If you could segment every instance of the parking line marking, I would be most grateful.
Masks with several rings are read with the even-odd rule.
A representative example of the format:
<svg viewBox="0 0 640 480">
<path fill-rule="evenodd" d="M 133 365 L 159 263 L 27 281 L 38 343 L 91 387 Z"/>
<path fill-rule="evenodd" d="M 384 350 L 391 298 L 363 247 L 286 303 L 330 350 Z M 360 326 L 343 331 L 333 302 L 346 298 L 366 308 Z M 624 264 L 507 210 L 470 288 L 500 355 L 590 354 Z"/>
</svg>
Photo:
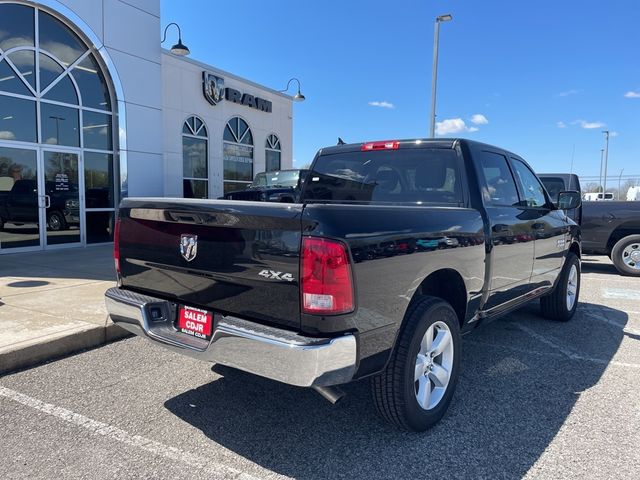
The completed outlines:
<svg viewBox="0 0 640 480">
<path fill-rule="evenodd" d="M 640 299 L 640 292 L 636 290 L 630 289 L 606 288 L 602 290 L 603 297 L 607 298 L 616 299 L 627 299 L 636 300 Z"/>
<path fill-rule="evenodd" d="M 101 435 L 124 444 L 146 451 L 173 461 L 178 461 L 196 469 L 202 469 L 204 473 L 220 478 L 232 478 L 242 480 L 258 480 L 258 478 L 235 469 L 212 461 L 206 458 L 201 457 L 161 443 L 139 435 L 133 435 L 117 427 L 90 418 L 67 409 L 50 404 L 13 390 L 0 386 L 0 396 L 7 398 L 21 404 L 62 420 L 75 426 L 84 428 L 97 435 Z"/>
<path fill-rule="evenodd" d="M 620 328 L 625 333 L 636 335 L 640 335 L 640 331 L 636 331 L 607 318 L 602 314 L 597 314 L 588 310 L 582 312 L 590 318 L 601 321 L 613 326 Z M 632 311 L 627 313 L 633 313 Z"/>
<path fill-rule="evenodd" d="M 523 325 L 515 323 L 514 325 L 522 331 L 541 342 L 555 349 L 569 359 L 587 361 L 598 364 L 605 365 L 612 365 L 640 369 L 640 364 L 621 362 L 593 357 L 584 356 L 573 352 L 566 347 L 560 345 L 527 327 Z"/>
</svg>

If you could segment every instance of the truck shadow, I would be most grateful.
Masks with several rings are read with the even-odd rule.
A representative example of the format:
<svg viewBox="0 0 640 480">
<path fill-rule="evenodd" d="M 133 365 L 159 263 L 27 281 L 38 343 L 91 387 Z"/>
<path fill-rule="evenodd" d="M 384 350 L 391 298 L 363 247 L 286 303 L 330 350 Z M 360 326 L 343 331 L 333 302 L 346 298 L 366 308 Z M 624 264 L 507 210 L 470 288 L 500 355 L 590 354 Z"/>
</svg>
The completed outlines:
<svg viewBox="0 0 640 480">
<path fill-rule="evenodd" d="M 583 273 L 600 273 L 609 274 L 613 275 L 620 276 L 620 274 L 613 264 L 607 259 L 607 261 L 587 259 L 583 258 L 581 264 L 581 268 Z"/>
<path fill-rule="evenodd" d="M 446 416 L 435 428 L 423 434 L 401 432 L 379 419 L 370 400 L 368 380 L 345 386 L 348 395 L 342 403 L 332 406 L 312 390 L 292 387 L 230 369 L 214 367 L 223 377 L 168 400 L 164 406 L 176 416 L 199 429 L 214 442 L 271 471 L 296 478 L 337 478 L 480 477 L 521 478 L 532 467 L 552 441 L 571 412 L 582 391 L 596 385 L 622 342 L 627 313 L 606 307 L 582 303 L 571 323 L 557 323 L 539 318 L 537 304 L 524 308 L 463 338 L 463 366 L 457 392 Z M 599 314 L 606 316 L 607 322 L 600 320 Z"/>
</svg>

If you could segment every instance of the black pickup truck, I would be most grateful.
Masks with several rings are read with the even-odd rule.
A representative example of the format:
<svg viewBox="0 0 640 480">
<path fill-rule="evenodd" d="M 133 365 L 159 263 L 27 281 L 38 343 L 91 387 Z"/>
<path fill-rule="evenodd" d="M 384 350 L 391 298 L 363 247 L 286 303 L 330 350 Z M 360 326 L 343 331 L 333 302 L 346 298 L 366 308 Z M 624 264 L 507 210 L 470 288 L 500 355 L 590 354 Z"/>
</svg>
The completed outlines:
<svg viewBox="0 0 640 480">
<path fill-rule="evenodd" d="M 119 286 L 106 292 L 106 304 L 114 323 L 175 351 L 200 359 L 229 366 L 293 385 L 312 387 L 332 402 L 340 397 L 339 385 L 370 376 L 374 401 L 382 416 L 404 429 L 422 431 L 436 423 L 445 413 L 457 383 L 461 359 L 461 334 L 538 298 L 544 316 L 564 322 L 576 311 L 580 285 L 580 242 L 578 226 L 554 206 L 532 169 L 518 156 L 502 149 L 463 139 L 374 142 L 330 147 L 320 150 L 312 164 L 300 203 L 290 204 L 213 200 L 184 200 L 157 198 L 129 198 L 122 202 L 116 228 L 114 253 Z M 575 208 L 581 200 L 575 191 L 559 195 L 563 208 Z"/>
<path fill-rule="evenodd" d="M 226 194 L 221 198 L 231 200 L 260 201 L 288 203 L 293 203 L 299 201 L 302 188 L 308 172 L 307 170 L 292 169 L 258 173 L 249 187 L 244 190 L 237 190 Z"/>
<path fill-rule="evenodd" d="M 640 201 L 586 201 L 578 208 L 567 211 L 567 215 L 576 221 L 581 227 L 583 252 L 588 254 L 609 256 L 619 273 L 623 275 L 640 277 Z M 555 201 L 558 193 L 563 190 L 580 190 L 578 178 L 575 174 L 540 174 L 539 176 L 551 197 Z"/>
<path fill-rule="evenodd" d="M 6 223 L 20 224 L 25 223 L 37 223 L 39 212 L 38 204 L 37 183 L 35 179 L 22 179 L 16 181 L 10 191 L 0 191 L 0 231 L 4 228 Z M 46 212 L 47 229 L 53 231 L 66 230 L 70 226 L 80 224 L 80 210 L 77 185 L 68 185 L 64 191 L 58 191 L 54 181 L 45 181 L 45 190 L 49 200 Z"/>
</svg>

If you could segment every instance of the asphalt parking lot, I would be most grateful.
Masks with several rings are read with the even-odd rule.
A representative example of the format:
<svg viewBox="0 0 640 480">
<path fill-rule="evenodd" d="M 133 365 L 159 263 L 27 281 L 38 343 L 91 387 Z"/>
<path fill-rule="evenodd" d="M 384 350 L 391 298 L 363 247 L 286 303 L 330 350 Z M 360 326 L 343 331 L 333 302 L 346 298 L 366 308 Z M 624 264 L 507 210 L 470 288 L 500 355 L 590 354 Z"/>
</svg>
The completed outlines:
<svg viewBox="0 0 640 480">
<path fill-rule="evenodd" d="M 287 386 L 232 370 L 209 366 L 171 353 L 135 337 L 0 378 L 0 475 L 4 478 L 229 478 L 564 478 L 637 478 L 640 464 L 640 279 L 620 277 L 606 258 L 585 258 L 581 302 L 576 318 L 564 325 L 539 318 L 537 303 L 464 337 L 463 373 L 448 414 L 438 426 L 424 434 L 401 433 L 377 418 L 370 400 L 368 381 L 346 386 L 347 399 L 333 407 L 313 391 Z"/>
</svg>

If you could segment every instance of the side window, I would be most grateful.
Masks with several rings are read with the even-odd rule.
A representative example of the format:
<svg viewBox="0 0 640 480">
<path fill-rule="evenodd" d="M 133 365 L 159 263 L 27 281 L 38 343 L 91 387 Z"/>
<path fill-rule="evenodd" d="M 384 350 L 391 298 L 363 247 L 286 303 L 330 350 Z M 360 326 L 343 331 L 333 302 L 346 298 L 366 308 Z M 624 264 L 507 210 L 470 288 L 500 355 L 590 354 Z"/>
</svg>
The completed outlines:
<svg viewBox="0 0 640 480">
<path fill-rule="evenodd" d="M 527 207 L 542 207 L 546 206 L 547 202 L 544 192 L 544 188 L 540 182 L 530 169 L 520 160 L 512 158 L 514 168 L 517 179 L 524 196 L 524 201 Z"/>
<path fill-rule="evenodd" d="M 519 206 L 519 199 L 516 186 L 505 156 L 491 152 L 483 151 L 480 154 L 480 161 L 484 174 L 486 182 L 486 186 L 483 190 L 483 198 L 486 205 L 497 206 Z"/>
</svg>

